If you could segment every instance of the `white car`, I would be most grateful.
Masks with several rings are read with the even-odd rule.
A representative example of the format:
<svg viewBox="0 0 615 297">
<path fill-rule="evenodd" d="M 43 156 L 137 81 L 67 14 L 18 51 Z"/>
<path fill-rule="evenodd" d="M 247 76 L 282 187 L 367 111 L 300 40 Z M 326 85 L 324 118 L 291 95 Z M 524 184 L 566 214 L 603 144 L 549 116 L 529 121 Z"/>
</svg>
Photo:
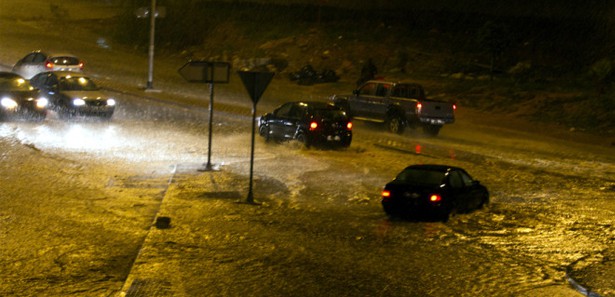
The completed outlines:
<svg viewBox="0 0 615 297">
<path fill-rule="evenodd" d="M 66 53 L 48 53 L 40 51 L 35 51 L 20 59 L 14 66 L 12 71 L 20 75 L 26 79 L 30 79 L 35 75 L 42 72 L 53 71 L 68 71 L 79 72 L 83 71 L 84 63 L 81 59 L 74 55 Z"/>
</svg>

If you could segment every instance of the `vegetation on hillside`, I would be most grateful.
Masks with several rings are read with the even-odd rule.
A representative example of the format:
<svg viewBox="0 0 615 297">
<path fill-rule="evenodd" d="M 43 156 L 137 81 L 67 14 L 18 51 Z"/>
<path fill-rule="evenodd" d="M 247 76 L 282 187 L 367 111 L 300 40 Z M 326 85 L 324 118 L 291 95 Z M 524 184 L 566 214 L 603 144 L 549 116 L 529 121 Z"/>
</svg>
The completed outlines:
<svg viewBox="0 0 615 297">
<path fill-rule="evenodd" d="M 313 5 L 280 5 L 233 1 L 221 2 L 191 0 L 159 1 L 159 5 L 166 6 L 167 16 L 157 21 L 157 44 L 167 54 L 180 54 L 188 58 L 232 61 L 235 67 L 255 67 L 264 62 L 270 69 L 281 73 L 295 71 L 308 63 L 318 69 L 333 69 L 344 79 L 355 80 L 364 60 L 374 58 L 381 75 L 394 78 L 429 81 L 432 94 L 452 94 L 464 104 L 487 110 L 510 113 L 536 120 L 554 122 L 573 128 L 613 134 L 615 130 L 615 62 L 610 53 L 614 45 L 609 26 L 600 15 L 590 18 L 569 18 L 510 16 L 441 10 L 381 9 L 375 11 Z M 112 22 L 116 40 L 146 49 L 149 36 L 147 20 L 135 18 L 133 12 L 136 7 L 148 6 L 149 0 L 125 1 L 126 13 Z"/>
</svg>

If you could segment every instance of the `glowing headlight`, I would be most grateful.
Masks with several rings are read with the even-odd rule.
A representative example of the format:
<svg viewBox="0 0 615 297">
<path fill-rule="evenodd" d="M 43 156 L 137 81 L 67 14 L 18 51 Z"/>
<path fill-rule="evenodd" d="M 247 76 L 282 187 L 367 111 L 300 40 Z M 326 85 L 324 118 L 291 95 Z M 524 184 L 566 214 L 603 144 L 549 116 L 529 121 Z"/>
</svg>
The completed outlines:
<svg viewBox="0 0 615 297">
<path fill-rule="evenodd" d="M 86 104 L 86 103 L 83 99 L 79 98 L 75 98 L 74 100 L 73 98 L 73 105 L 76 106 L 82 106 Z"/>
<path fill-rule="evenodd" d="M 110 98 L 108 99 L 107 100 L 107 105 L 110 106 L 115 106 L 116 102 L 114 99 Z"/>
<path fill-rule="evenodd" d="M 17 107 L 18 106 L 17 102 L 10 98 L 6 97 L 5 97 L 0 100 L 0 104 L 3 105 L 1 106 L 7 109 L 13 109 Z"/>
<path fill-rule="evenodd" d="M 49 103 L 47 98 L 41 97 L 36 101 L 36 106 L 39 108 L 45 108 L 48 104 Z"/>
</svg>

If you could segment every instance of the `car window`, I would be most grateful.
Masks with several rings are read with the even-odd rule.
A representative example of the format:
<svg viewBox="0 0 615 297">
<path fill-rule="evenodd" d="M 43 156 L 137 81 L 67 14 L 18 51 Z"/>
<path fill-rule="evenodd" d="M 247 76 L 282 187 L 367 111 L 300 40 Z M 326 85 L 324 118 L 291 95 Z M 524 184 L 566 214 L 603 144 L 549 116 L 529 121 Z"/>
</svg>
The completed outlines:
<svg viewBox="0 0 615 297">
<path fill-rule="evenodd" d="M 289 103 L 287 104 L 285 104 L 280 107 L 275 111 L 274 110 L 274 115 L 278 117 L 288 117 L 292 106 L 294 105 Z"/>
<path fill-rule="evenodd" d="M 315 109 L 313 113 L 316 118 L 335 120 L 335 121 L 339 120 L 343 120 L 347 119 L 347 117 L 346 113 L 342 110 L 334 108 L 323 108 L 321 109 Z"/>
<path fill-rule="evenodd" d="M 93 81 L 85 77 L 72 77 L 66 76 L 68 77 L 61 77 L 59 81 L 59 89 L 63 91 L 90 91 L 97 90 L 97 87 Z"/>
<path fill-rule="evenodd" d="M 463 181 L 459 173 L 460 172 L 454 171 L 450 172 L 449 171 L 448 177 L 450 186 L 453 188 L 463 188 L 464 186 Z"/>
<path fill-rule="evenodd" d="M 34 55 L 32 59 L 33 59 L 32 62 L 37 63 L 41 63 L 45 61 L 46 59 L 46 57 L 42 54 L 38 53 Z"/>
<path fill-rule="evenodd" d="M 469 187 L 473 185 L 473 180 L 467 173 L 460 171 L 459 170 L 459 174 L 461 178 L 464 185 L 464 186 Z"/>
<path fill-rule="evenodd" d="M 42 74 L 36 75 L 30 79 L 30 83 L 35 86 L 39 88 L 40 88 L 46 85 L 46 81 L 48 76 L 48 74 L 44 73 Z"/>
<path fill-rule="evenodd" d="M 378 84 L 374 83 L 369 83 L 365 85 L 360 89 L 360 94 L 363 95 L 375 95 L 376 93 Z"/>
<path fill-rule="evenodd" d="M 376 96 L 383 97 L 387 95 L 389 88 L 390 90 L 391 85 L 387 84 L 378 84 L 376 91 Z"/>
<path fill-rule="evenodd" d="M 291 109 L 288 116 L 289 116 L 289 118 L 297 119 L 301 118 L 305 116 L 307 111 L 306 108 L 298 105 L 292 105 Z"/>
<path fill-rule="evenodd" d="M 32 53 L 30 54 L 29 54 L 25 57 L 24 58 L 22 61 L 25 63 L 30 63 L 34 62 L 34 60 L 37 54 L 36 53 Z"/>
<path fill-rule="evenodd" d="M 396 180 L 401 182 L 418 184 L 433 185 L 437 186 L 441 184 L 444 180 L 445 176 L 443 172 L 413 168 L 409 168 L 401 172 L 396 178 Z"/>
</svg>

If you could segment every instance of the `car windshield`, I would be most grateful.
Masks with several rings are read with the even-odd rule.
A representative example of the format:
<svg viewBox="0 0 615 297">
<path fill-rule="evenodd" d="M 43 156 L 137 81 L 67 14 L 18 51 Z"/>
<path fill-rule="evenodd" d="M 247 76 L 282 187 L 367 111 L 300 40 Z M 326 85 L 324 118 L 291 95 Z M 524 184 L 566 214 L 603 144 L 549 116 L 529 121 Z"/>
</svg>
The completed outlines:
<svg viewBox="0 0 615 297">
<path fill-rule="evenodd" d="M 4 90 L 13 91 L 28 91 L 33 90 L 33 88 L 29 83 L 28 81 L 22 78 L 0 78 L 0 89 Z"/>
<path fill-rule="evenodd" d="M 59 85 L 60 90 L 67 91 L 93 91 L 98 89 L 98 88 L 93 81 L 86 77 L 67 77 L 60 78 Z"/>
<path fill-rule="evenodd" d="M 318 118 L 328 119 L 335 120 L 343 120 L 347 119 L 347 117 L 344 111 L 337 109 L 328 108 L 324 109 L 315 109 L 314 112 L 314 116 Z"/>
<path fill-rule="evenodd" d="M 397 181 L 408 183 L 419 184 L 432 185 L 437 186 L 443 183 L 445 176 L 444 172 L 423 169 L 415 168 L 408 168 L 401 172 L 396 178 Z"/>
</svg>

